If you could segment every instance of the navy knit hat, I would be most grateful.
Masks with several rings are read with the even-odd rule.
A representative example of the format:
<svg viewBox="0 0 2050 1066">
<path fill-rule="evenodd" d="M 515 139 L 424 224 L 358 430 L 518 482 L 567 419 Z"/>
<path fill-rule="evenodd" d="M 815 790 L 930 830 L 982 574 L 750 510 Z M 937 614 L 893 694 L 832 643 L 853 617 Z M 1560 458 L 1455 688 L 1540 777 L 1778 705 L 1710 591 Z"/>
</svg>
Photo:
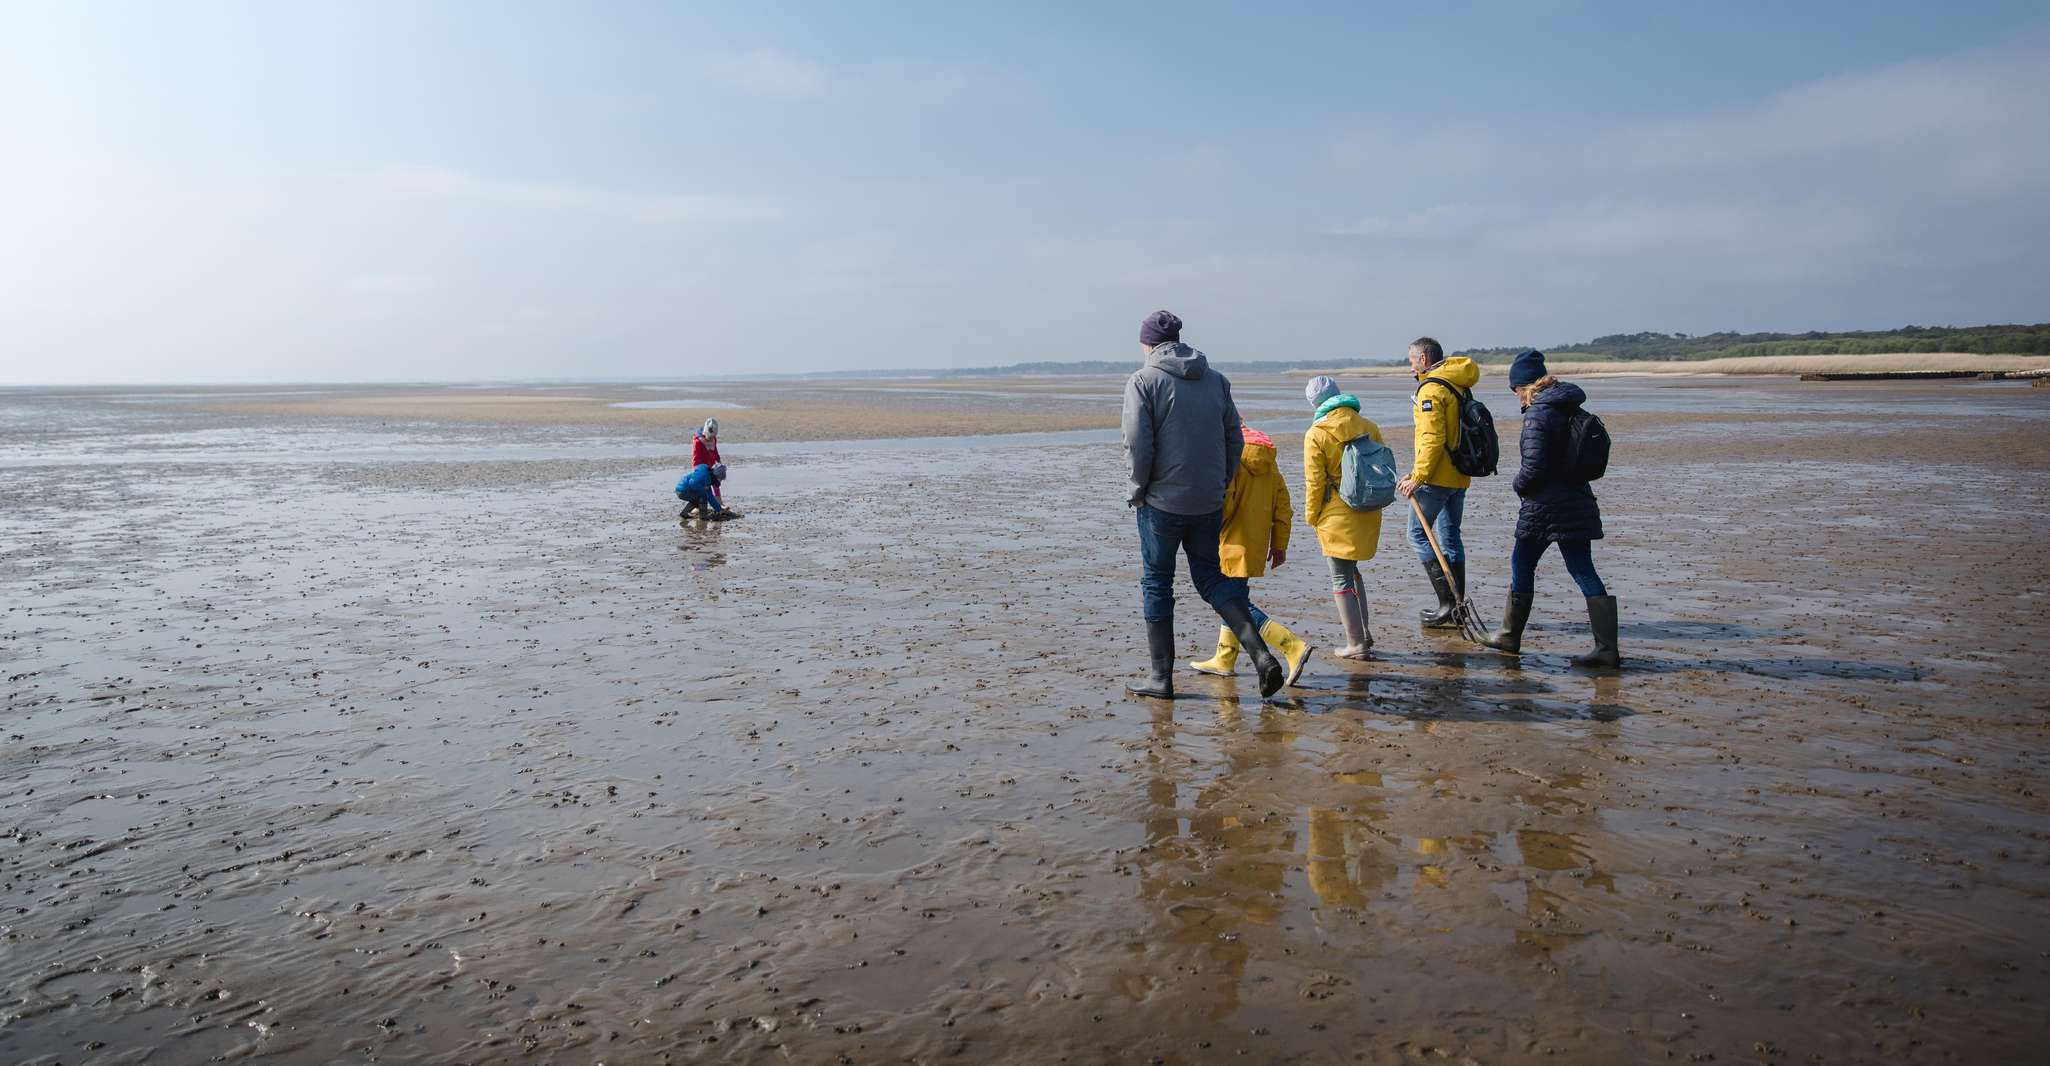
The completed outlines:
<svg viewBox="0 0 2050 1066">
<path fill-rule="evenodd" d="M 1535 349 L 1527 349 L 1515 356 L 1508 374 L 1508 381 L 1512 389 L 1522 388 L 1539 380 L 1548 374 L 1543 354 Z"/>
<path fill-rule="evenodd" d="M 1141 344 L 1152 346 L 1166 342 L 1179 341 L 1183 323 L 1177 316 L 1167 310 L 1160 310 L 1149 315 L 1142 322 L 1140 333 Z"/>
</svg>

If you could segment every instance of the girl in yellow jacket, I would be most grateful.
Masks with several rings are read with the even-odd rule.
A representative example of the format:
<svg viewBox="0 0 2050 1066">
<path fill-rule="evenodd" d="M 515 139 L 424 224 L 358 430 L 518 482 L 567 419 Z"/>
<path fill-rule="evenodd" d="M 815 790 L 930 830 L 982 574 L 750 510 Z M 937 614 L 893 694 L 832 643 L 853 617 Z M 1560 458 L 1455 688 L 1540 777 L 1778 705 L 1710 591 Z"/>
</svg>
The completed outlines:
<svg viewBox="0 0 2050 1066">
<path fill-rule="evenodd" d="M 1267 435 L 1242 423 L 1244 442 L 1241 460 L 1226 493 L 1219 547 L 1220 567 L 1228 583 L 1236 583 L 1239 594 L 1247 594 L 1250 578 L 1263 575 L 1269 565 L 1278 568 L 1285 562 L 1292 521 L 1292 507 L 1286 483 L 1279 473 L 1274 442 Z M 1287 686 L 1296 684 L 1313 649 L 1254 605 L 1251 614 L 1262 638 L 1285 665 Z M 1215 656 L 1210 660 L 1189 662 L 1190 667 L 1199 672 L 1223 676 L 1233 675 L 1240 646 L 1229 627 L 1220 628 Z"/>
<path fill-rule="evenodd" d="M 1373 642 L 1367 630 L 1368 613 L 1358 564 L 1375 556 L 1382 523 L 1379 511 L 1357 511 L 1336 497 L 1344 445 L 1362 435 L 1382 443 L 1379 427 L 1359 414 L 1360 403 L 1353 395 L 1340 393 L 1336 380 L 1319 375 L 1306 386 L 1306 397 L 1317 413 L 1304 439 L 1304 465 L 1306 489 L 1305 520 L 1315 529 L 1332 577 L 1333 592 L 1347 644 L 1333 653 L 1344 659 L 1366 659 Z"/>
</svg>

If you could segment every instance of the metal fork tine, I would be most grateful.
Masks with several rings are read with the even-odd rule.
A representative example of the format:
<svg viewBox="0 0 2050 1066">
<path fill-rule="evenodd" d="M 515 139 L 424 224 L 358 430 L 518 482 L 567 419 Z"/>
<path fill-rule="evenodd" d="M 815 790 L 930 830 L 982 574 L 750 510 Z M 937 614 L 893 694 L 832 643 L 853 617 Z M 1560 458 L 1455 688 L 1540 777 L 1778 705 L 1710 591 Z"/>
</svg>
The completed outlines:
<svg viewBox="0 0 2050 1066">
<path fill-rule="evenodd" d="M 1469 600 L 1462 600 L 1457 608 L 1461 624 L 1462 635 L 1474 643 L 1485 644 L 1488 637 L 1490 628 L 1481 617 Z"/>
</svg>

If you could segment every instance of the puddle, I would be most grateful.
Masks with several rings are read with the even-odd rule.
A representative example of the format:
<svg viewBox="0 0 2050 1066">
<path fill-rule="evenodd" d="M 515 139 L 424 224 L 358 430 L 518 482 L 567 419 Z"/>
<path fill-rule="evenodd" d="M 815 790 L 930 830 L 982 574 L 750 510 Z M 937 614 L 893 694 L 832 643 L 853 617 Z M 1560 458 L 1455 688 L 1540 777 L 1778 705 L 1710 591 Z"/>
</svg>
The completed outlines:
<svg viewBox="0 0 2050 1066">
<path fill-rule="evenodd" d="M 679 409 L 683 410 L 704 409 L 746 409 L 744 405 L 728 401 L 693 399 L 628 401 L 608 403 L 607 407 L 618 409 L 647 410 L 656 410 Z"/>
</svg>

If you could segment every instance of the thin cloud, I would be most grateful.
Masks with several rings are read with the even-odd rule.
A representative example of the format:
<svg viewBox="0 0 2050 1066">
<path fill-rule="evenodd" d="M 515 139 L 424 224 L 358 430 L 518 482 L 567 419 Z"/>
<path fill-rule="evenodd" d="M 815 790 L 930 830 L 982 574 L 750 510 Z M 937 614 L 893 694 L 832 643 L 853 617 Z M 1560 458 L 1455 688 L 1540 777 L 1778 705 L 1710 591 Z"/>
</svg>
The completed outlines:
<svg viewBox="0 0 2050 1066">
<path fill-rule="evenodd" d="M 825 65 L 779 48 L 765 47 L 716 57 L 705 63 L 704 72 L 714 81 L 753 95 L 779 99 L 810 99 L 825 96 L 833 82 L 833 72 Z"/>
<path fill-rule="evenodd" d="M 2019 252 L 2018 212 L 2050 195 L 2050 53 L 2041 48 L 2012 48 L 1897 64 L 1809 82 L 1737 107 L 1621 124 L 1574 136 L 1567 129 L 1468 129 L 1407 138 L 1388 130 L 1351 130 L 1327 142 L 1340 173 L 1377 160 L 1396 161 L 1431 178 L 1410 188 L 1368 188 L 1355 197 L 1368 211 L 1323 233 L 1366 245 L 1386 243 L 1465 264 L 1472 275 L 1486 275 L 1497 262 L 1544 263 L 1622 294 L 1647 275 L 1681 272 L 1695 285 L 1857 284 L 1950 246 L 1990 261 Z M 1472 163 L 1483 158 L 1519 160 L 1517 167 L 1475 174 Z"/>
<path fill-rule="evenodd" d="M 1647 166 L 1675 167 L 1826 157 L 1873 150 L 1921 150 L 1937 145 L 1998 144 L 2003 136 L 2026 132 L 2015 127 L 2032 123 L 2039 127 L 2050 112 L 2050 56 L 2038 49 L 1952 57 L 1934 61 L 1915 61 L 1811 82 L 1778 94 L 1755 106 L 1728 110 L 1686 120 L 1636 125 L 1619 130 L 1609 141 L 1619 157 Z"/>
<path fill-rule="evenodd" d="M 1438 240 L 1469 236 L 1485 226 L 1500 222 L 1509 214 L 1506 210 L 1465 203 L 1445 203 L 1399 214 L 1370 216 L 1355 222 L 1335 226 L 1328 232 L 1333 236 L 1398 241 Z"/>
<path fill-rule="evenodd" d="M 346 280 L 342 285 L 346 290 L 354 293 L 370 295 L 411 295 L 423 293 L 433 288 L 434 283 L 432 279 L 421 275 L 405 273 L 375 273 L 355 276 Z"/>
<path fill-rule="evenodd" d="M 788 214 L 779 204 L 752 198 L 693 194 L 627 192 L 588 186 L 485 179 L 456 170 L 422 165 L 388 165 L 365 172 L 360 177 L 371 188 L 393 195 L 450 200 L 465 200 L 511 208 L 582 213 L 644 223 L 664 224 L 774 220 Z"/>
</svg>

